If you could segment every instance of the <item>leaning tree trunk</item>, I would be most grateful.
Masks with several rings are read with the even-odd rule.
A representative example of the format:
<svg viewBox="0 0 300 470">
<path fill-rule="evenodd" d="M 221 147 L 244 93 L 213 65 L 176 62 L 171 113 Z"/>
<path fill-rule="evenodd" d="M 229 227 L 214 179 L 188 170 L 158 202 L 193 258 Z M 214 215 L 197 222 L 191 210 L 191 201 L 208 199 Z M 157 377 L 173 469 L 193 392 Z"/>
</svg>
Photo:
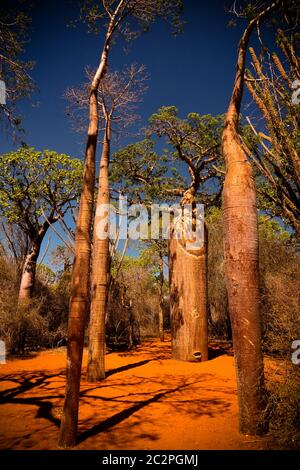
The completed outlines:
<svg viewBox="0 0 300 470">
<path fill-rule="evenodd" d="M 172 344 L 172 358 L 180 360 L 198 362 L 208 360 L 208 314 L 207 310 L 208 306 L 207 301 L 207 250 L 206 235 L 202 248 L 196 250 L 188 251 L 183 241 L 175 239 L 172 235 L 169 241 L 169 274 L 170 296 L 170 309 Z"/>
<path fill-rule="evenodd" d="M 41 243 L 32 242 L 29 253 L 26 256 L 23 266 L 20 285 L 19 292 L 19 305 L 30 302 L 32 297 L 35 283 L 36 271 L 36 265 L 40 250 Z"/>
<path fill-rule="evenodd" d="M 89 347 L 87 376 L 89 381 L 94 382 L 105 378 L 105 321 L 107 308 L 108 290 L 109 252 L 109 239 L 108 235 L 109 227 L 109 216 L 108 207 L 110 202 L 109 181 L 110 132 L 110 122 L 108 121 L 106 126 L 104 138 L 100 165 L 99 186 L 95 218 L 94 221 L 94 233 L 93 252 L 91 301 L 89 335 Z M 99 233 L 100 228 L 104 230 L 104 234 Z"/>
<path fill-rule="evenodd" d="M 66 389 L 65 399 L 60 431 L 59 446 L 64 447 L 73 447 L 76 443 L 80 385 L 81 370 L 84 341 L 85 322 L 89 304 L 90 282 L 91 236 L 91 231 L 93 212 L 95 177 L 95 159 L 97 143 L 99 118 L 98 111 L 98 91 L 100 83 L 106 72 L 111 32 L 106 38 L 106 42 L 101 57 L 101 61 L 92 83 L 90 92 L 89 107 L 90 111 L 89 118 L 89 124 L 85 160 L 83 184 L 76 227 L 75 254 L 72 277 L 68 327 L 67 366 Z"/>
<path fill-rule="evenodd" d="M 223 191 L 222 207 L 223 215 L 225 268 L 229 307 L 231 321 L 236 365 L 238 395 L 240 419 L 240 431 L 245 434 L 255 435 L 264 433 L 263 411 L 265 407 L 264 396 L 264 371 L 261 344 L 261 321 L 259 307 L 259 276 L 258 253 L 258 231 L 255 186 L 251 171 L 251 167 L 244 154 L 238 132 L 239 114 L 243 90 L 246 51 L 251 33 L 257 22 L 274 8 L 274 4 L 249 23 L 239 45 L 236 77 L 229 107 L 226 116 L 222 140 L 222 148 L 226 166 L 226 173 Z"/>
</svg>

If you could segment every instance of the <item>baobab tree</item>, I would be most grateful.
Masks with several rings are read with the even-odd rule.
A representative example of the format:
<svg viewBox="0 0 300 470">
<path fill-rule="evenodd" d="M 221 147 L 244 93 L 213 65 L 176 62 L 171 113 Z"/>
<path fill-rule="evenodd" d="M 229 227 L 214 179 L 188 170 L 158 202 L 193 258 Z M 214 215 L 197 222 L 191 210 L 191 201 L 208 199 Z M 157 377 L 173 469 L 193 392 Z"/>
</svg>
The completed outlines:
<svg viewBox="0 0 300 470">
<path fill-rule="evenodd" d="M 105 321 L 107 314 L 107 306 L 109 283 L 110 258 L 109 213 L 108 207 L 110 202 L 109 173 L 110 150 L 112 133 L 117 137 L 122 133 L 126 132 L 129 127 L 139 119 L 136 109 L 146 89 L 146 83 L 147 77 L 144 66 L 139 66 L 134 64 L 126 68 L 123 72 L 109 71 L 100 84 L 98 97 L 99 103 L 99 123 L 103 128 L 102 143 L 97 200 L 94 221 L 91 285 L 90 321 L 89 330 L 89 349 L 87 373 L 88 380 L 92 382 L 105 378 Z M 76 126 L 80 130 L 88 102 L 87 85 L 79 89 L 68 89 L 66 95 L 70 104 L 69 111 Z M 99 223 L 103 228 L 103 234 L 99 234 Z M 88 71 L 88 77 L 92 72 Z"/>
<path fill-rule="evenodd" d="M 207 235 L 204 229 L 203 244 L 196 248 L 189 248 L 189 241 L 184 233 L 180 240 L 175 238 L 171 229 L 169 245 L 170 312 L 172 335 L 172 354 L 175 359 L 190 361 L 204 361 L 208 359 L 207 268 Z M 219 179 L 218 171 L 215 165 L 220 158 L 220 138 L 223 121 L 222 117 L 200 116 L 195 113 L 190 113 L 187 119 L 180 119 L 176 107 L 163 107 L 155 114 L 151 116 L 149 130 L 157 135 L 166 139 L 167 144 L 171 146 L 171 156 L 187 167 L 189 173 L 190 181 L 185 183 L 184 187 L 178 187 L 173 190 L 180 199 L 180 204 L 183 209 L 186 204 L 195 211 L 197 201 L 207 205 L 215 203 L 220 193 L 220 187 L 217 183 L 218 190 L 210 196 L 206 186 L 208 182 L 213 185 Z"/>
<path fill-rule="evenodd" d="M 235 355 L 240 418 L 240 429 L 241 433 L 254 435 L 264 433 L 265 425 L 262 418 L 265 407 L 264 392 L 264 372 L 261 345 L 261 321 L 259 307 L 258 232 L 257 222 L 256 191 L 250 164 L 244 151 L 238 129 L 243 89 L 247 48 L 253 29 L 269 15 L 279 7 L 280 1 L 274 1 L 254 16 L 249 22 L 241 38 L 238 49 L 237 67 L 232 94 L 226 115 L 224 129 L 222 137 L 222 150 L 226 168 L 226 172 L 222 198 L 223 223 L 224 231 L 224 250 L 226 281 L 228 294 L 229 310 L 231 320 Z"/>
<path fill-rule="evenodd" d="M 220 196 L 220 189 L 218 168 L 215 166 L 220 158 L 220 139 L 223 122 L 222 116 L 200 116 L 195 113 L 189 114 L 187 119 L 180 119 L 176 107 L 162 107 L 151 117 L 146 132 L 148 139 L 129 146 L 114 154 L 113 180 L 120 183 L 123 192 L 130 195 L 130 199 L 135 199 L 148 205 L 154 202 L 180 201 L 182 207 L 186 204 L 193 206 L 197 202 L 201 202 L 208 206 L 215 204 Z M 206 261 L 206 245 L 190 252 L 185 245 L 187 240 L 171 239 L 170 243 L 169 258 L 170 286 L 170 301 L 172 332 L 172 352 L 174 358 L 190 361 L 206 360 L 208 353 L 207 322 L 207 284 Z M 154 137 L 163 137 L 170 148 L 164 155 L 158 156 L 154 150 Z M 183 175 L 188 172 L 188 179 L 178 173 L 179 166 Z M 174 161 L 178 168 L 172 169 Z M 207 185 L 211 186 L 210 192 Z"/>
<path fill-rule="evenodd" d="M 170 20 L 174 27 L 178 29 L 182 4 L 182 0 L 167 0 L 163 2 L 159 0 L 108 0 L 100 2 L 91 0 L 86 0 L 81 10 L 83 20 L 87 22 L 89 27 L 97 31 L 100 25 L 105 27 L 105 36 L 100 58 L 100 62 L 91 82 L 89 97 L 89 119 L 85 157 L 85 165 L 83 179 L 83 186 L 76 226 L 75 255 L 72 277 L 68 330 L 67 369 L 66 394 L 60 432 L 59 446 L 66 447 L 75 445 L 77 432 L 79 395 L 84 333 L 86 315 L 89 304 L 91 244 L 92 239 L 91 229 L 92 225 L 95 182 L 95 160 L 99 128 L 99 118 L 98 93 L 100 84 L 107 71 L 109 54 L 112 42 L 120 35 L 129 40 L 148 28 L 152 22 L 159 18 Z"/>
<path fill-rule="evenodd" d="M 80 192 L 82 164 L 79 160 L 70 158 L 66 155 L 47 150 L 42 153 L 31 148 L 21 148 L 17 151 L 1 155 L 0 164 L 0 199 L 1 215 L 7 223 L 17 225 L 26 238 L 26 251 L 24 260 L 22 260 L 22 269 L 19 292 L 19 304 L 23 306 L 29 303 L 32 297 L 34 288 L 37 262 L 43 240 L 51 224 L 63 219 L 72 204 L 76 204 Z"/>
<path fill-rule="evenodd" d="M 246 71 L 245 83 L 260 113 L 258 119 L 246 117 L 251 130 L 253 143 L 244 141 L 245 146 L 257 172 L 259 206 L 273 216 L 278 216 L 284 218 L 285 222 L 291 225 L 295 231 L 295 239 L 300 248 L 300 159 L 298 150 L 299 146 L 299 102 L 292 97 L 298 92 L 293 86 L 299 82 L 298 88 L 300 89 L 300 61 L 297 55 L 297 41 L 295 33 L 292 29 L 285 34 L 282 30 L 278 30 L 278 43 L 283 55 L 282 60 L 276 52 L 258 56 L 252 47 L 250 51 L 252 61 L 252 69 Z"/>
</svg>

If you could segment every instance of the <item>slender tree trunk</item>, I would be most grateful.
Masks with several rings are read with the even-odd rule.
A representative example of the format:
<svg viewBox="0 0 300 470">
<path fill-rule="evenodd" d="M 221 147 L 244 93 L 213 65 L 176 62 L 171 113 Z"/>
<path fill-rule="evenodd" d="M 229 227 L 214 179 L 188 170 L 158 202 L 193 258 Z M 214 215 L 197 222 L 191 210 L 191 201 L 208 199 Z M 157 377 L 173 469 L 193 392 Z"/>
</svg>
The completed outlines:
<svg viewBox="0 0 300 470">
<path fill-rule="evenodd" d="M 106 127 L 104 138 L 100 165 L 99 184 L 96 212 L 94 223 L 94 235 L 92 273 L 92 287 L 91 308 L 89 334 L 89 350 L 87 375 L 89 381 L 94 382 L 105 378 L 105 321 L 107 308 L 108 290 L 109 250 L 109 237 L 104 238 L 100 238 L 98 231 L 100 222 L 103 228 L 103 216 L 105 223 L 107 236 L 109 228 L 109 212 L 105 217 L 103 207 L 108 207 L 110 202 L 109 181 L 110 134 L 110 122 L 108 121 Z M 102 215 L 100 212 L 102 206 Z"/>
<path fill-rule="evenodd" d="M 207 301 L 207 244 L 205 239 L 204 245 L 201 249 L 190 252 L 185 247 L 181 240 L 174 239 L 171 235 L 169 243 L 169 273 L 170 295 L 170 309 L 172 341 L 172 358 L 180 360 L 198 362 L 208 360 L 208 315 L 207 310 L 208 306 Z"/>
<path fill-rule="evenodd" d="M 164 294 L 163 290 L 164 282 L 164 276 L 163 267 L 164 269 L 163 260 L 163 255 L 164 254 L 160 253 L 160 265 L 159 272 L 160 270 L 159 277 L 159 313 L 158 317 L 159 323 L 159 336 L 161 341 L 164 341 Z"/>
<path fill-rule="evenodd" d="M 100 83 L 106 72 L 110 35 L 107 35 L 99 67 L 95 75 L 91 86 L 89 106 L 90 110 L 83 183 L 83 188 L 80 201 L 76 230 L 75 249 L 75 254 L 72 277 L 68 327 L 67 367 L 66 388 L 64 407 L 61 423 L 59 442 L 60 447 L 71 447 L 76 445 L 79 399 L 81 370 L 86 316 L 89 305 L 90 281 L 91 237 L 91 231 L 93 212 L 95 177 L 95 159 L 97 143 L 99 118 L 98 113 L 98 90 Z"/>
<path fill-rule="evenodd" d="M 33 293 L 35 283 L 36 271 L 36 265 L 40 250 L 41 242 L 32 242 L 29 253 L 26 256 L 23 267 L 22 272 L 20 285 L 19 292 L 19 305 L 22 304 L 27 303 L 31 300 Z"/>
<path fill-rule="evenodd" d="M 246 51 L 251 33 L 257 22 L 274 9 L 275 3 L 250 22 L 244 33 L 239 45 L 236 76 L 232 95 L 225 121 L 225 125 L 222 138 L 222 148 L 226 166 L 226 172 L 222 203 L 224 234 L 224 248 L 226 281 L 235 355 L 240 419 L 240 429 L 241 433 L 253 435 L 262 434 L 265 429 L 263 421 L 263 411 L 265 407 L 264 396 L 264 371 L 261 344 L 261 322 L 259 305 L 258 231 L 256 201 L 256 191 L 250 165 L 243 151 L 238 133 L 239 114 L 243 90 Z"/>
</svg>

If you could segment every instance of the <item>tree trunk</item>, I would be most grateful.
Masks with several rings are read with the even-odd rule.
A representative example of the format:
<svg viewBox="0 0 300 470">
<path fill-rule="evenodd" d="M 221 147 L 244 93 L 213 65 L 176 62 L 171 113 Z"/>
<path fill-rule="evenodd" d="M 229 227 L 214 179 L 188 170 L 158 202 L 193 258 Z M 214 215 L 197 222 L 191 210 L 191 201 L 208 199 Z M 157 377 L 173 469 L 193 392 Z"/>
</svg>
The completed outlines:
<svg viewBox="0 0 300 470">
<path fill-rule="evenodd" d="M 33 242 L 32 241 L 31 246 L 29 253 L 26 256 L 22 271 L 20 286 L 19 291 L 19 304 L 29 303 L 32 297 L 34 288 L 36 273 L 36 265 L 40 250 L 41 243 Z"/>
<path fill-rule="evenodd" d="M 243 151 L 238 133 L 239 114 L 243 91 L 246 50 L 252 30 L 258 22 L 275 8 L 278 2 L 273 4 L 251 21 L 245 31 L 239 45 L 236 75 L 231 99 L 226 116 L 222 140 L 222 148 L 226 166 L 226 173 L 223 191 L 222 205 L 224 233 L 224 249 L 226 281 L 235 355 L 241 433 L 253 435 L 262 434 L 266 428 L 263 422 L 264 398 L 264 371 L 261 344 L 261 323 L 259 305 L 258 231 L 255 184 L 252 176 L 251 167 Z"/>
<path fill-rule="evenodd" d="M 206 361 L 208 358 L 208 325 L 207 302 L 207 246 L 206 239 L 203 248 L 191 252 L 187 250 L 181 240 L 176 240 L 171 236 L 169 243 L 169 272 L 170 294 L 170 309 L 172 341 L 172 358 L 180 360 L 197 362 Z"/>
<path fill-rule="evenodd" d="M 103 205 L 108 206 L 110 202 L 109 181 L 110 134 L 110 121 L 106 126 L 100 165 L 99 184 L 96 212 L 94 223 L 93 264 L 92 262 L 92 287 L 91 308 L 89 332 L 89 349 L 87 375 L 89 381 L 94 382 L 105 378 L 105 322 L 107 307 L 108 289 L 109 251 L 109 239 L 108 235 L 109 225 L 109 213 L 107 213 L 106 228 L 107 237 L 100 239 L 97 231 L 98 225 L 101 221 L 103 227 L 103 215 L 104 217 Z M 99 212 L 102 205 L 102 214 Z"/>
<path fill-rule="evenodd" d="M 160 252 L 160 260 L 159 287 L 159 313 L 158 317 L 159 323 L 159 336 L 161 341 L 164 341 L 164 294 L 163 290 L 164 282 L 164 276 L 163 267 L 164 269 L 163 262 L 163 256 Z"/>
<path fill-rule="evenodd" d="M 61 423 L 59 442 L 60 447 L 71 447 L 76 445 L 79 399 L 81 370 L 86 316 L 89 305 L 90 283 L 91 234 L 93 212 L 95 177 L 95 159 L 97 143 L 99 118 L 98 113 L 98 90 L 101 79 L 105 76 L 109 46 L 109 40 L 107 36 L 99 67 L 94 77 L 91 87 L 89 105 L 90 111 L 83 183 L 83 188 L 81 196 L 76 227 L 75 254 L 72 277 L 68 327 L 67 367 L 66 388 L 64 407 Z"/>
</svg>

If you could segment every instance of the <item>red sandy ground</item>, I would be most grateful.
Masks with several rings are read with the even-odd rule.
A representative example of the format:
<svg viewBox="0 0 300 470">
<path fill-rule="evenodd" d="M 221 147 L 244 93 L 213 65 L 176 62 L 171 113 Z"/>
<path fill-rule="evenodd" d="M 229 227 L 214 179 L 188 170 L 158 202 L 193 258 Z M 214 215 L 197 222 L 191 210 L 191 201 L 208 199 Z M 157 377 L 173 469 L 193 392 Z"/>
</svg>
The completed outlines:
<svg viewBox="0 0 300 470">
<path fill-rule="evenodd" d="M 170 359 L 170 343 L 148 342 L 128 353 L 109 353 L 106 360 L 107 376 L 105 381 L 93 384 L 87 382 L 84 367 L 83 374 L 79 421 L 79 440 L 78 449 L 218 449 L 264 449 L 265 440 L 239 435 L 238 430 L 238 420 L 234 358 L 223 351 L 212 350 L 214 358 L 204 363 L 186 363 Z M 4 365 L 0 365 L 0 449 L 56 449 L 60 416 L 64 398 L 66 351 L 62 348 L 39 353 L 30 358 L 10 360 Z"/>
</svg>

